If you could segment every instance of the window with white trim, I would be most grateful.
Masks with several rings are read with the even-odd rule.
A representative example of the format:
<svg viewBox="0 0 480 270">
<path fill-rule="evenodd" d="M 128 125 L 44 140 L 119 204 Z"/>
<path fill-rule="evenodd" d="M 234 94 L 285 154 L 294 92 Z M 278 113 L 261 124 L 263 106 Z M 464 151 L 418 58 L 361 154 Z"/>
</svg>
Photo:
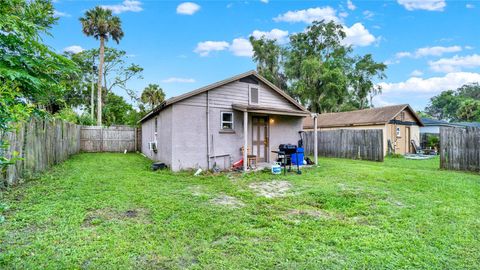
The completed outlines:
<svg viewBox="0 0 480 270">
<path fill-rule="evenodd" d="M 396 135 L 397 137 L 401 137 L 401 131 L 400 127 L 396 127 Z"/>
<path fill-rule="evenodd" d="M 233 112 L 221 112 L 221 129 L 224 130 L 233 130 L 234 127 L 234 123 Z"/>
</svg>

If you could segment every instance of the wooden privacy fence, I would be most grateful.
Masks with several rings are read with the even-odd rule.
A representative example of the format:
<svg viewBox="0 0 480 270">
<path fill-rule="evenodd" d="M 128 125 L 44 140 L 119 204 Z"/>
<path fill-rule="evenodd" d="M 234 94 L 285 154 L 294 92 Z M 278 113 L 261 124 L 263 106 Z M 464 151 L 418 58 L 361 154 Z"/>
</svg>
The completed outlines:
<svg viewBox="0 0 480 270">
<path fill-rule="evenodd" d="M 379 129 L 353 130 L 355 129 L 337 129 L 339 130 L 318 131 L 318 152 L 319 156 L 342 158 L 378 161 L 384 161 L 383 138 L 383 131 Z M 313 154 L 314 146 L 314 131 L 307 131 L 305 134 L 305 142 L 304 142 L 306 154 Z"/>
<path fill-rule="evenodd" d="M 16 152 L 19 159 L 14 165 L 7 166 L 6 171 L 0 174 L 0 178 L 2 182 L 8 185 L 16 184 L 21 179 L 27 179 L 33 175 L 44 171 L 53 165 L 65 160 L 71 155 L 80 152 L 80 127 L 76 125 L 58 120 L 46 120 L 33 118 L 25 123 L 21 123 L 16 131 L 0 134 L 2 141 L 8 141 L 10 147 L 3 153 L 7 158 L 11 158 Z"/>
<path fill-rule="evenodd" d="M 465 128 L 461 127 L 440 127 L 440 167 L 444 169 L 472 171 L 480 172 L 480 128 L 469 127 Z"/>
<path fill-rule="evenodd" d="M 123 152 L 126 150 L 132 152 L 137 150 L 137 133 L 136 128 L 128 126 L 112 126 L 108 127 L 92 126 L 82 126 L 80 132 L 80 136 L 81 150 L 87 152 Z"/>
</svg>

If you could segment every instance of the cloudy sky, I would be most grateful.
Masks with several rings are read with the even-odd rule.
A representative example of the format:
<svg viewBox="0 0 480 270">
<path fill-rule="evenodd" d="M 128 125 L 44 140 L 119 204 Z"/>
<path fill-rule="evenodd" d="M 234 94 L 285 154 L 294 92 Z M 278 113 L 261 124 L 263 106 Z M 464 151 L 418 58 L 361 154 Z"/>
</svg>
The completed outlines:
<svg viewBox="0 0 480 270">
<path fill-rule="evenodd" d="M 252 51 L 247 38 L 252 35 L 275 38 L 281 43 L 286 43 L 288 34 L 303 31 L 308 24 L 315 20 L 333 20 L 342 24 L 347 35 L 345 43 L 352 45 L 356 54 L 372 53 L 375 59 L 388 64 L 387 79 L 378 82 L 383 88 L 383 94 L 375 99 L 375 106 L 409 102 L 417 111 L 423 109 L 431 97 L 444 90 L 455 88 L 469 82 L 480 81 L 480 1 L 411 0 L 379 1 L 372 0 L 318 1 L 251 0 L 247 1 L 201 1 L 191 2 L 151 0 L 87 1 L 56 0 L 54 4 L 59 21 L 52 30 L 53 37 L 48 37 L 44 40 L 57 51 L 77 51 L 98 47 L 98 41 L 83 35 L 78 18 L 88 9 L 98 5 L 109 8 L 122 19 L 125 36 L 119 45 L 109 41 L 109 46 L 126 50 L 130 60 L 144 67 L 144 79 L 130 82 L 130 86 L 140 92 L 148 83 L 157 83 L 165 90 L 168 98 L 256 67 L 251 59 Z M 119 94 L 126 95 L 120 90 L 116 90 Z"/>
</svg>

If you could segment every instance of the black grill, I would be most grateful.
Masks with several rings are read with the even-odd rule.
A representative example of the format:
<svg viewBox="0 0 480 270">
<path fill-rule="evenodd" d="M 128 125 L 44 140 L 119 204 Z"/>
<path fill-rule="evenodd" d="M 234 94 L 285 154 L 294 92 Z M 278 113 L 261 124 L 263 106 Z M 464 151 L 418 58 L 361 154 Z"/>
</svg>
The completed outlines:
<svg viewBox="0 0 480 270">
<path fill-rule="evenodd" d="M 283 154 L 289 155 L 293 154 L 297 152 L 297 147 L 296 145 L 288 144 L 280 144 L 279 147 L 279 151 L 285 153 Z"/>
</svg>

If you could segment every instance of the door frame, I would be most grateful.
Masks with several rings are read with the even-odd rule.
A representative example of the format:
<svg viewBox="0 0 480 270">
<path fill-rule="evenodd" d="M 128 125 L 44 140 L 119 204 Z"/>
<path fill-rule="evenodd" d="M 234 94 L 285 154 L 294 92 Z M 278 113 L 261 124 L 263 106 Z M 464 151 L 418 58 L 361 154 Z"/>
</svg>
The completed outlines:
<svg viewBox="0 0 480 270">
<path fill-rule="evenodd" d="M 270 131 L 269 120 L 270 120 L 268 115 L 252 115 L 252 123 L 251 128 L 252 126 L 251 135 L 251 150 L 253 155 L 256 155 L 259 162 L 269 162 L 269 152 L 270 146 L 269 148 L 270 138 Z M 259 130 L 261 126 L 257 124 L 258 125 L 255 125 L 254 118 L 263 118 L 265 121 L 264 129 L 265 127 L 264 136 L 264 152 L 265 150 L 264 156 L 264 160 L 260 160 L 260 154 L 259 156 L 260 151 L 259 142 L 261 141 L 255 141 L 255 127 L 257 127 L 257 132 L 261 131 Z M 257 153 L 254 153 L 253 150 L 254 142 L 257 142 Z"/>
<path fill-rule="evenodd" d="M 406 126 L 405 129 L 405 134 L 406 146 L 405 151 L 406 155 L 407 153 L 411 153 L 411 142 L 410 144 L 411 138 L 411 128 L 410 126 Z"/>
</svg>

